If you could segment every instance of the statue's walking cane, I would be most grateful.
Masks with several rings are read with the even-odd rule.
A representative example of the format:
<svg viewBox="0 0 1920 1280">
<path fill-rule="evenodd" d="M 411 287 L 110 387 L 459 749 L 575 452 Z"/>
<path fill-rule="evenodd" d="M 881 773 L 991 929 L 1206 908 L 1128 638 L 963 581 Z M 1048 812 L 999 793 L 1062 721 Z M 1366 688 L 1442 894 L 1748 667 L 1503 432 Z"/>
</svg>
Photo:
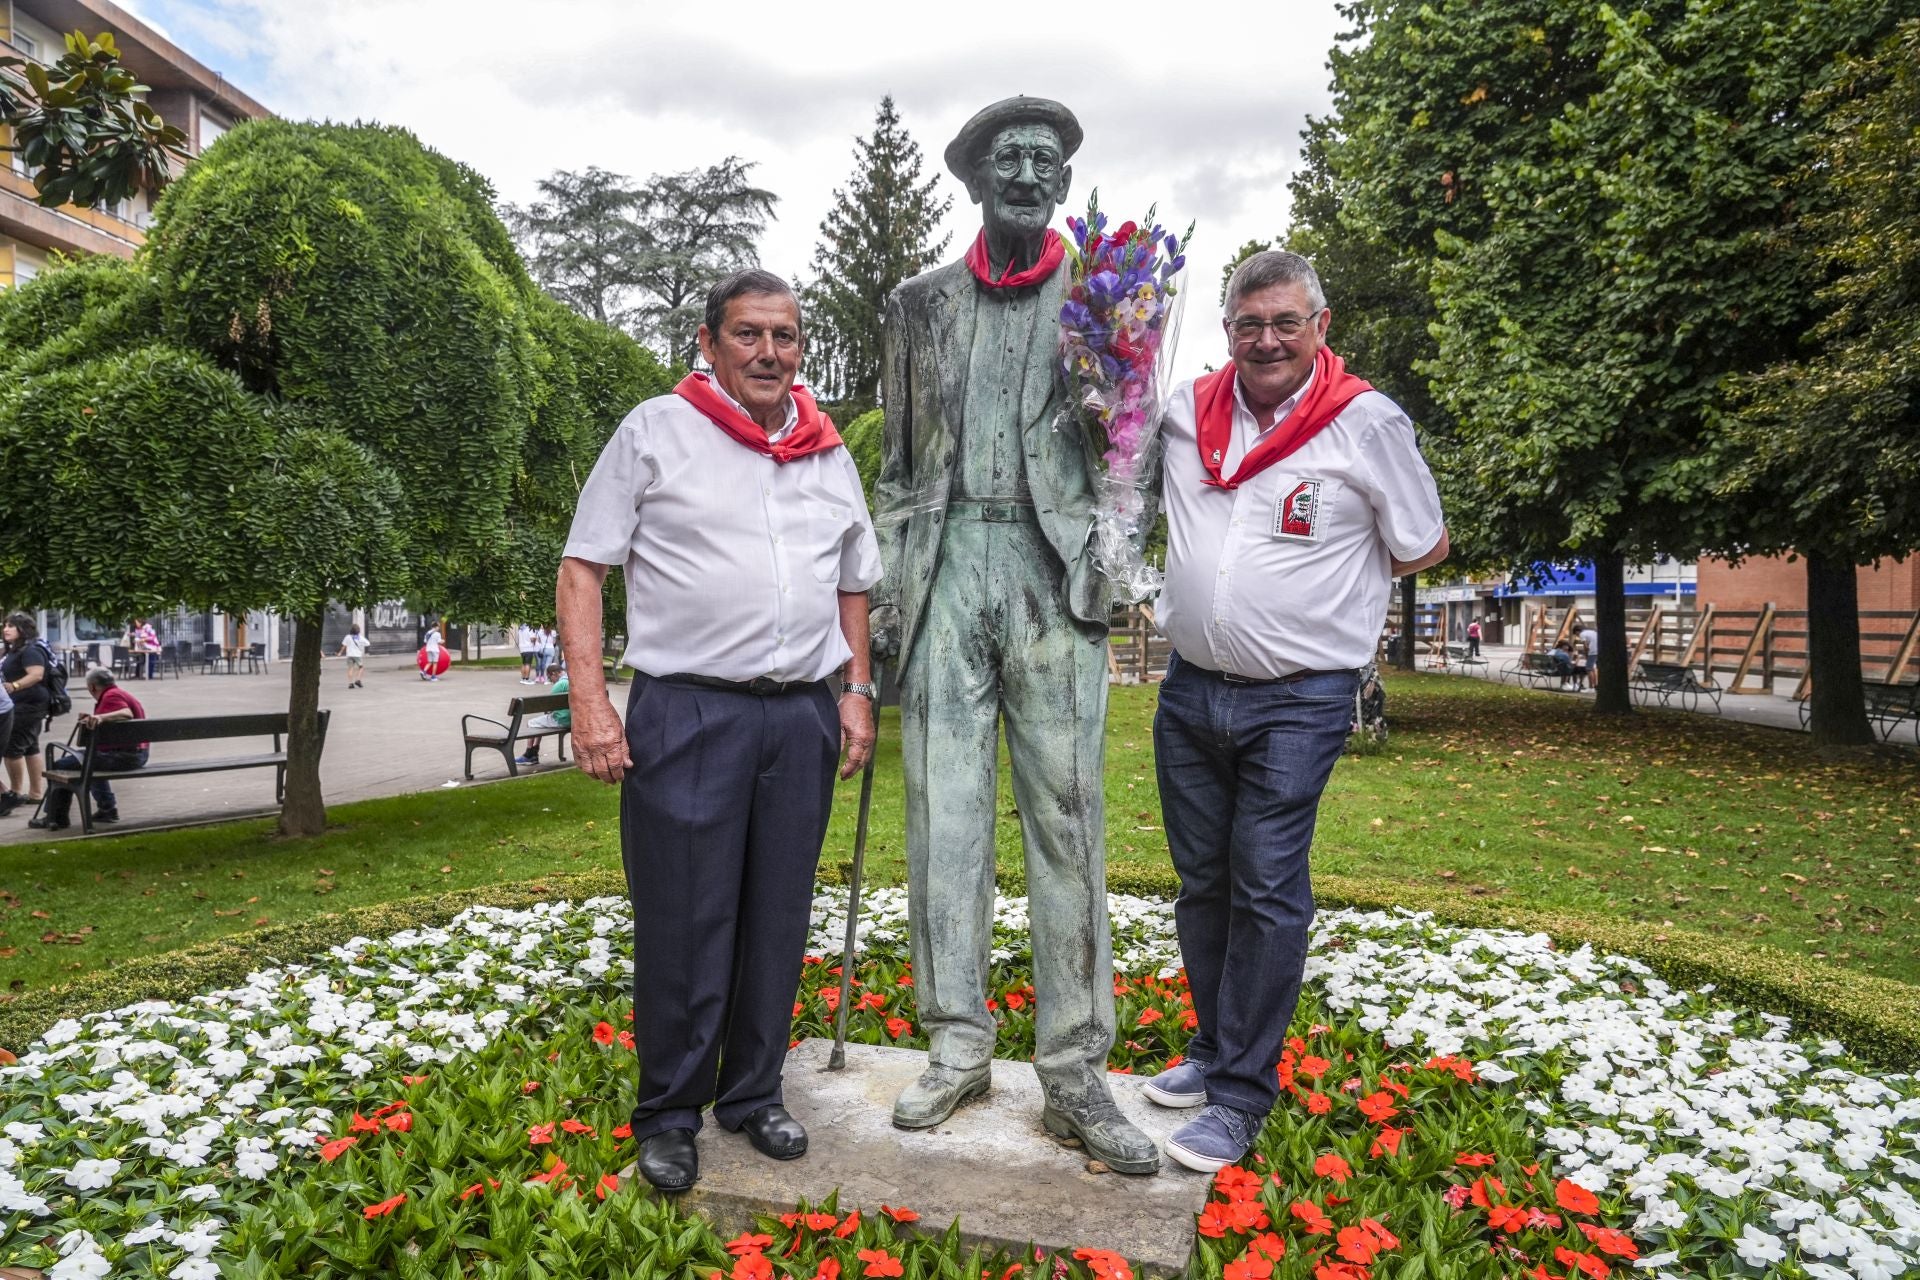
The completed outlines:
<svg viewBox="0 0 1920 1280">
<path fill-rule="evenodd" d="M 877 698 L 874 709 L 875 741 L 863 769 L 841 971 L 835 1038 L 827 1069 L 837 1071 L 845 1067 L 845 1049 L 850 1007 L 850 996 L 855 960 L 856 934 L 860 910 L 865 851 L 868 837 L 873 782 L 878 743 L 879 709 Z"/>
</svg>

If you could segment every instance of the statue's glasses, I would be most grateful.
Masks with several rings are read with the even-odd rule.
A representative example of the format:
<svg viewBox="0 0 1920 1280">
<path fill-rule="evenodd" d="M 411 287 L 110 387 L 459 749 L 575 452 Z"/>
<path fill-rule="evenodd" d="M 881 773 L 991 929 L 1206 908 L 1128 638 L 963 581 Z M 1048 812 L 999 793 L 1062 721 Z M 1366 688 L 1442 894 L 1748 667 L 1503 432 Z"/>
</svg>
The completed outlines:
<svg viewBox="0 0 1920 1280">
<path fill-rule="evenodd" d="M 1021 172 L 1023 160 L 1031 164 L 1033 175 L 1042 180 L 1049 180 L 1057 174 L 1061 166 L 1061 159 L 1058 152 L 1048 147 L 1026 147 L 1011 144 L 999 148 L 989 158 L 997 173 L 1004 177 L 1015 177 Z"/>
<path fill-rule="evenodd" d="M 1304 316 L 1283 315 L 1264 320 L 1253 317 L 1242 317 L 1229 322 L 1227 327 L 1237 345 L 1254 345 L 1269 328 L 1280 340 L 1290 340 L 1300 337 L 1315 321 L 1323 308 Z"/>
</svg>

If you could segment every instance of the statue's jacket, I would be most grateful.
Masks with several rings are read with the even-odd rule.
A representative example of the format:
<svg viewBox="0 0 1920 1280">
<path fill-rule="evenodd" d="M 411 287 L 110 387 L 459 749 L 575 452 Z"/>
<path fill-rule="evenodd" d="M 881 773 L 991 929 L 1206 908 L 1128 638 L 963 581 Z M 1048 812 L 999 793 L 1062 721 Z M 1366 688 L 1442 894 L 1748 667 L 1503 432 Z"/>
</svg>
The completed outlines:
<svg viewBox="0 0 1920 1280">
<path fill-rule="evenodd" d="M 940 563 L 947 512 L 967 416 L 968 361 L 983 310 L 980 288 L 963 260 L 902 282 L 889 298 L 884 326 L 884 445 L 873 510 L 885 572 L 872 603 L 899 609 L 902 664 L 912 653 Z M 1087 552 L 1099 455 L 1077 414 L 1060 419 L 1066 396 L 1058 355 L 1057 321 L 1069 275 L 1064 266 L 1036 290 L 1041 322 L 1029 347 L 1020 407 L 1027 481 L 1039 527 L 1063 568 L 1066 613 L 1093 632 L 1104 634 L 1109 614 L 1109 587 Z"/>
</svg>

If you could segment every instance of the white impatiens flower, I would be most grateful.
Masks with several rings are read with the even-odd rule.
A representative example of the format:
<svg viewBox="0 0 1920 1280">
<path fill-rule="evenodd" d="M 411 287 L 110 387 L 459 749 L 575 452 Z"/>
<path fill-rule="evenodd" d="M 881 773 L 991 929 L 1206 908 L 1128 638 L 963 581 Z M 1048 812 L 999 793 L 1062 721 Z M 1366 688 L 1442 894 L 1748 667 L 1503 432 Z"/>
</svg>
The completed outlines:
<svg viewBox="0 0 1920 1280">
<path fill-rule="evenodd" d="M 263 1139 L 247 1139 L 243 1148 L 237 1151 L 235 1159 L 235 1172 L 241 1177 L 254 1180 L 263 1179 L 280 1164 L 279 1159 L 270 1149 L 270 1141 Z"/>
<path fill-rule="evenodd" d="M 1765 1269 L 1769 1263 L 1781 1261 L 1786 1257 L 1784 1246 L 1778 1238 L 1761 1230 L 1750 1223 L 1743 1228 L 1741 1236 L 1734 1241 L 1736 1251 L 1742 1262 L 1751 1267 Z"/>
<path fill-rule="evenodd" d="M 65 1171 L 63 1179 L 67 1185 L 79 1191 L 94 1191 L 110 1186 L 122 1166 L 118 1159 L 84 1159 L 77 1161 L 71 1169 Z"/>
<path fill-rule="evenodd" d="M 96 1280 L 109 1274 L 113 1267 L 100 1251 L 98 1244 L 90 1234 L 76 1230 L 67 1233 L 58 1240 L 57 1247 L 61 1257 L 47 1273 L 48 1280 Z"/>
<path fill-rule="evenodd" d="M 220 1273 L 219 1266 L 204 1258 L 190 1257 L 183 1260 L 167 1273 L 171 1280 L 218 1280 Z"/>
<path fill-rule="evenodd" d="M 7 1123 L 0 1131 L 5 1133 L 8 1138 L 23 1145 L 30 1145 L 44 1140 L 44 1126 L 37 1124 L 30 1124 L 22 1122 Z"/>
<path fill-rule="evenodd" d="M 164 1219 L 156 1219 L 123 1237 L 123 1243 L 128 1249 L 147 1244 L 169 1234 L 169 1229 Z"/>
</svg>

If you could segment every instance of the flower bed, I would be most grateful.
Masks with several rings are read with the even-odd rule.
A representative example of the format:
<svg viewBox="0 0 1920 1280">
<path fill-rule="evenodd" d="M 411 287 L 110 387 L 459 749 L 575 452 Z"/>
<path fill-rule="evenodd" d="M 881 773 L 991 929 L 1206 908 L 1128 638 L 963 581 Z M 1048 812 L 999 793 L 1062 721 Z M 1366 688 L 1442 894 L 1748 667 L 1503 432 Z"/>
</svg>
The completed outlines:
<svg viewBox="0 0 1920 1280">
<path fill-rule="evenodd" d="M 1059 1258 L 970 1257 L 950 1235 L 923 1234 L 902 1206 L 806 1206 L 730 1243 L 620 1181 L 634 1149 L 624 1129 L 632 1088 L 627 904 L 601 899 L 516 910 L 473 908 L 444 927 L 349 942 L 308 964 L 263 972 L 231 991 L 62 1022 L 0 1079 L 0 1260 L 61 1276 L 501 1275 L 805 1276 L 1126 1274 L 1098 1240 Z M 1337 911 L 1319 918 L 1296 1035 L 1280 1072 L 1287 1091 L 1245 1167 L 1224 1172 L 1197 1227 L 1202 1274 L 1237 1279 L 1391 1280 L 1395 1277 L 1679 1275 L 1884 1278 L 1920 1272 L 1918 1083 L 1861 1067 L 1833 1043 L 1800 1043 L 1781 1019 L 1716 1007 L 1709 992 L 1674 991 L 1633 960 L 1552 948 L 1544 936 L 1442 927 L 1419 915 Z M 1166 903 L 1115 896 L 1117 1070 L 1157 1071 L 1184 1047 L 1192 1019 Z M 881 889 L 867 903 L 853 1024 L 857 1040 L 917 1046 L 901 893 Z M 1001 902 L 993 988 L 1002 1057 L 1031 1053 L 1034 1020 L 1022 901 Z M 827 1035 L 838 990 L 839 897 L 823 893 L 795 1014 L 795 1037 Z"/>
</svg>

